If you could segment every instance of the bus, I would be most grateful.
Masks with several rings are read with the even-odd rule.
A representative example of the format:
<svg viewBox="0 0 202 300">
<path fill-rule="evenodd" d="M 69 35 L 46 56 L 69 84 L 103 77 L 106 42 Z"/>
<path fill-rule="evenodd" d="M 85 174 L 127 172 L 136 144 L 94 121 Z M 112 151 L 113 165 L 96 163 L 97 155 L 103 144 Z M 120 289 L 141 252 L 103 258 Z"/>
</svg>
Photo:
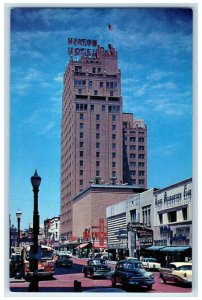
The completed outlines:
<svg viewBox="0 0 202 300">
<path fill-rule="evenodd" d="M 47 276 L 52 277 L 55 273 L 55 264 L 54 259 L 53 248 L 45 245 L 41 245 L 39 246 L 38 247 L 38 252 L 39 256 L 38 261 L 38 276 Z M 32 272 L 30 267 L 30 263 L 32 259 L 32 247 L 28 246 L 28 247 L 23 249 L 22 252 L 22 273 L 24 278 L 28 279 L 28 278 L 33 276 L 33 272 Z"/>
</svg>

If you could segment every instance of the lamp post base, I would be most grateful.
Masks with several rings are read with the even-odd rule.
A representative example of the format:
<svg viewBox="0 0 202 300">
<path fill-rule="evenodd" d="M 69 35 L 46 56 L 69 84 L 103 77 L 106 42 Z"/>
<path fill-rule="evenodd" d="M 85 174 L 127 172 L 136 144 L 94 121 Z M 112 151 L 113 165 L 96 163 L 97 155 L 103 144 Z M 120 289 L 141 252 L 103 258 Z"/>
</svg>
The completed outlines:
<svg viewBox="0 0 202 300">
<path fill-rule="evenodd" d="M 33 276 L 30 281 L 29 290 L 29 292 L 38 292 L 39 290 L 38 281 L 39 283 L 38 276 L 38 271 L 36 274 L 34 271 Z"/>
</svg>

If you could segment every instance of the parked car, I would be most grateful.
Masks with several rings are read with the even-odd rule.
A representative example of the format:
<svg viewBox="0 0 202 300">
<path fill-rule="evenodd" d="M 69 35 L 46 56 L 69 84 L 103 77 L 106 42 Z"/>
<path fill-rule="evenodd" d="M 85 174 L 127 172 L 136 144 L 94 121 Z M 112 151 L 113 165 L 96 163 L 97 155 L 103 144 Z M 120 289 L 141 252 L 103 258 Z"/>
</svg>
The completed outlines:
<svg viewBox="0 0 202 300">
<path fill-rule="evenodd" d="M 12 254 L 10 259 L 9 262 L 10 273 L 10 277 L 15 277 L 20 276 L 21 278 L 22 270 L 22 260 L 21 255 L 16 254 Z"/>
<path fill-rule="evenodd" d="M 109 259 L 108 252 L 103 252 L 95 254 L 95 258 L 108 260 Z"/>
<path fill-rule="evenodd" d="M 128 260 L 122 260 L 117 263 L 115 269 L 113 273 L 111 273 L 111 278 L 112 286 L 115 287 L 117 283 L 123 285 L 126 290 L 127 290 L 132 286 L 145 286 L 149 289 L 152 289 L 152 287 L 155 282 L 153 273 L 147 271 L 141 267 L 137 267 L 137 264 L 139 264 L 139 262 L 131 262 Z"/>
<path fill-rule="evenodd" d="M 168 282 L 167 281 L 176 283 L 177 284 L 192 284 L 192 263 L 190 262 L 173 262 L 168 265 L 168 268 L 161 268 L 160 271 L 161 282 L 164 283 Z"/>
<path fill-rule="evenodd" d="M 126 258 L 125 256 L 125 260 L 132 260 L 130 259 L 138 261 L 138 258 L 134 257 L 127 256 Z"/>
<path fill-rule="evenodd" d="M 140 268 L 144 268 L 144 266 L 142 262 L 137 259 L 139 258 L 131 257 L 125 257 L 124 261 L 125 260 L 126 260 L 130 262 L 133 262 L 135 265 L 135 267 Z"/>
<path fill-rule="evenodd" d="M 59 267 L 71 267 L 73 266 L 73 262 L 71 256 L 67 255 L 60 255 L 62 256 L 58 256 L 58 258 L 55 263 L 56 266 Z"/>
<path fill-rule="evenodd" d="M 143 263 L 144 267 L 146 270 L 159 271 L 160 267 L 161 269 L 161 265 L 162 264 L 158 263 L 157 259 L 150 257 L 148 258 L 144 258 L 140 261 Z"/>
<path fill-rule="evenodd" d="M 135 268 L 144 269 L 144 267 L 141 261 L 138 261 L 138 259 L 133 257 L 127 257 L 123 260 L 125 260 L 129 262 L 133 263 L 133 267 Z M 110 279 L 113 277 L 113 274 L 115 270 L 116 269 L 112 270 L 111 270 L 108 275 L 107 278 Z"/>
<path fill-rule="evenodd" d="M 88 260 L 87 265 L 83 267 L 83 272 L 85 277 L 90 276 L 91 278 L 96 277 L 107 277 L 109 272 L 111 271 L 111 269 L 108 265 L 108 263 L 106 260 L 102 259 L 95 259 L 97 258 Z"/>
</svg>

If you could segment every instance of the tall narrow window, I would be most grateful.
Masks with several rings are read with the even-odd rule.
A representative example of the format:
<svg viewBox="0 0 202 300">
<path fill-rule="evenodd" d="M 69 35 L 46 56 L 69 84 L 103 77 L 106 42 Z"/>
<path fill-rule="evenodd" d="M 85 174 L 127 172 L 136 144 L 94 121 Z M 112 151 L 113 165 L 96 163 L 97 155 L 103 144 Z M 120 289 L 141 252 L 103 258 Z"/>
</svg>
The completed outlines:
<svg viewBox="0 0 202 300">
<path fill-rule="evenodd" d="M 112 121 L 116 121 L 116 115 L 112 115 Z"/>
<path fill-rule="evenodd" d="M 159 213 L 159 224 L 163 224 L 163 218 L 162 213 Z"/>
</svg>

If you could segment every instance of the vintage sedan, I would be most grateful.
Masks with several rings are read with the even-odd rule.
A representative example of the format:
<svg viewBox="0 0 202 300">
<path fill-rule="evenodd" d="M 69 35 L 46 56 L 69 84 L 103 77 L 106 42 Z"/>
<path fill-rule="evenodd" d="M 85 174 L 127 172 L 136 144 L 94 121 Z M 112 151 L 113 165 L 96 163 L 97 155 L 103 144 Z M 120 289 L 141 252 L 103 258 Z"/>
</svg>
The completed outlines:
<svg viewBox="0 0 202 300">
<path fill-rule="evenodd" d="M 149 272 L 142 268 L 140 263 L 140 267 L 137 267 L 137 263 L 135 262 L 131 262 L 127 260 L 123 260 L 118 262 L 113 273 L 112 272 L 111 277 L 112 287 L 116 287 L 117 283 L 123 285 L 126 290 L 133 286 L 144 286 L 148 288 L 146 289 L 152 289 L 153 284 L 155 283 L 154 278 L 153 272 Z"/>
<path fill-rule="evenodd" d="M 161 269 L 161 265 L 157 260 L 157 259 L 150 257 L 146 257 L 141 260 L 144 266 L 144 267 L 146 270 L 159 271 L 160 267 Z"/>
<path fill-rule="evenodd" d="M 85 277 L 90 276 L 91 278 L 96 277 L 107 277 L 111 269 L 108 265 L 108 263 L 106 260 L 102 259 L 90 259 L 89 261 L 88 259 L 87 265 L 83 267 L 83 272 Z"/>
<path fill-rule="evenodd" d="M 58 256 L 57 261 L 56 259 L 55 265 L 58 267 L 71 267 L 73 266 L 73 262 L 71 256 L 67 255 L 60 255 L 62 256 Z"/>
<path fill-rule="evenodd" d="M 168 268 L 161 268 L 160 271 L 161 282 L 164 283 L 169 282 L 173 282 L 177 284 L 192 284 L 192 263 L 190 262 L 173 262 L 168 265 Z"/>
</svg>

